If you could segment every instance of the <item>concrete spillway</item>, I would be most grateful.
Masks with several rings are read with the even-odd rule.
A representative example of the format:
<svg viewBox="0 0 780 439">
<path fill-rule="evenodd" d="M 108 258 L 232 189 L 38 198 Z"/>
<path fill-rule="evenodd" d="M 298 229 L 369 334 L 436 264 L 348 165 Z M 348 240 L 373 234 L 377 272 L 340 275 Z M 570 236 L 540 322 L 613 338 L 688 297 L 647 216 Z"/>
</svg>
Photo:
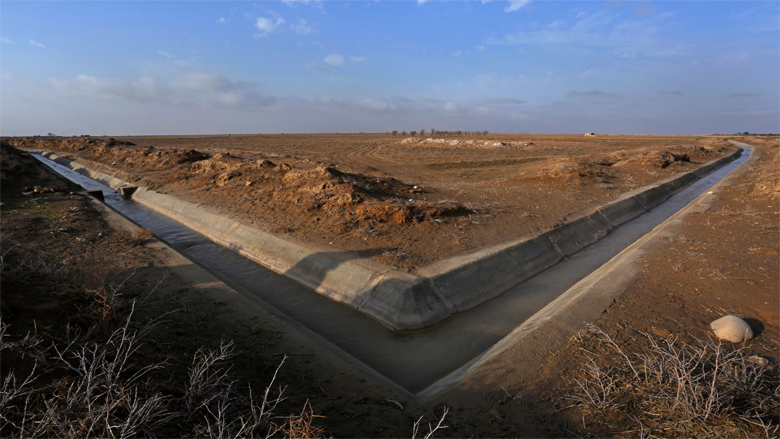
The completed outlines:
<svg viewBox="0 0 780 439">
<path fill-rule="evenodd" d="M 379 321 L 315 291 L 311 287 L 268 269 L 227 247 L 218 244 L 178 222 L 123 196 L 113 189 L 68 168 L 38 155 L 36 157 L 54 170 L 88 190 L 101 190 L 107 204 L 141 226 L 148 228 L 175 248 L 264 305 L 306 327 L 374 375 L 383 377 L 400 391 L 415 394 L 422 392 L 489 349 L 517 327 L 552 301 L 707 190 L 747 159 L 745 155 L 729 163 L 721 163 L 689 181 L 689 185 L 658 206 L 610 231 L 593 244 L 570 251 L 559 247 L 557 251 L 569 253 L 558 263 L 529 277 L 491 300 L 450 315 L 446 321 L 423 332 L 398 334 Z"/>
</svg>

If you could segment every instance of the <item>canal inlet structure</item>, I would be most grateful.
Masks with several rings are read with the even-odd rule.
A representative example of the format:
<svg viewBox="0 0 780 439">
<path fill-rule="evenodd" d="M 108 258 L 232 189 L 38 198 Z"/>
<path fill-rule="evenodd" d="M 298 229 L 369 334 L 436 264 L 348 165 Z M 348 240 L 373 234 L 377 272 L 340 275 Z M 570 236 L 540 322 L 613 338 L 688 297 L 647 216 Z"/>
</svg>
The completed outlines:
<svg viewBox="0 0 780 439">
<path fill-rule="evenodd" d="M 614 207 L 612 212 L 603 208 L 563 226 L 567 228 L 542 235 L 562 257 L 518 281 L 486 300 L 451 312 L 446 318 L 422 330 L 399 331 L 384 322 L 317 291 L 293 270 L 274 270 L 241 255 L 247 251 L 234 245 L 221 245 L 163 213 L 144 204 L 142 194 L 156 194 L 146 188 L 137 188 L 110 176 L 92 171 L 53 153 L 32 154 L 50 168 L 93 193 L 99 190 L 106 204 L 138 225 L 152 230 L 161 240 L 235 289 L 272 312 L 300 325 L 308 335 L 407 398 L 427 398 L 442 392 L 512 343 L 532 342 L 529 335 L 549 324 L 562 310 L 581 307 L 584 295 L 598 294 L 593 288 L 605 275 L 605 267 L 616 261 L 652 231 L 684 210 L 740 165 L 758 158 L 756 148 L 751 155 L 737 153 L 706 165 L 697 170 L 630 193 L 621 199 L 641 200 L 642 211 L 638 214 Z M 445 261 L 437 268 L 467 267 L 465 273 L 473 272 L 475 262 L 510 270 L 518 267 L 517 261 L 506 262 L 514 253 L 505 249 L 525 245 L 522 240 L 500 248 L 503 252 L 490 249 L 467 256 L 472 265 Z M 618 227 L 588 217 L 594 214 L 620 216 L 631 217 Z M 303 259 L 318 261 L 311 254 L 333 256 L 333 250 L 305 252 Z M 585 307 L 605 309 L 612 301 L 602 298 Z M 346 251 L 335 254 L 339 261 L 355 262 Z M 434 268 L 424 267 L 421 272 L 435 273 Z M 575 316 L 574 326 L 583 325 Z M 737 144 L 749 152 L 749 145 Z M 328 283 L 338 283 L 338 275 Z"/>
</svg>

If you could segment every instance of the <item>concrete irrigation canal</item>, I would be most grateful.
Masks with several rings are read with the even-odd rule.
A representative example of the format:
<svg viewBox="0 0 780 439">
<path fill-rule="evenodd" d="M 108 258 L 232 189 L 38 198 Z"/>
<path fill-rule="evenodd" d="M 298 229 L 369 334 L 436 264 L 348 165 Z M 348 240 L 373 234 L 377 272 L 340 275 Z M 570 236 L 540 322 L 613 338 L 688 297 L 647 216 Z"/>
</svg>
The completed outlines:
<svg viewBox="0 0 780 439">
<path fill-rule="evenodd" d="M 572 304 L 563 299 L 598 270 L 694 200 L 749 159 L 751 147 L 739 144 L 745 151 L 710 164 L 698 170 L 631 193 L 612 204 L 545 234 L 425 267 L 412 274 L 392 271 L 356 260 L 346 252 L 324 254 L 289 247 L 271 237 L 264 242 L 266 255 L 256 256 L 242 244 L 258 234 L 225 221 L 210 221 L 219 233 L 200 228 L 186 219 L 187 203 L 177 202 L 166 215 L 158 194 L 146 189 L 116 191 L 125 183 L 104 175 L 97 177 L 111 187 L 85 175 L 97 174 L 67 160 L 48 153 L 32 155 L 49 167 L 89 191 L 101 191 L 106 204 L 139 225 L 152 230 L 158 237 L 238 291 L 271 310 L 306 328 L 306 332 L 392 388 L 408 396 L 433 394 L 462 377 L 469 369 L 502 345 L 529 333 L 558 308 Z M 157 197 L 158 206 L 149 208 L 149 200 Z"/>
</svg>

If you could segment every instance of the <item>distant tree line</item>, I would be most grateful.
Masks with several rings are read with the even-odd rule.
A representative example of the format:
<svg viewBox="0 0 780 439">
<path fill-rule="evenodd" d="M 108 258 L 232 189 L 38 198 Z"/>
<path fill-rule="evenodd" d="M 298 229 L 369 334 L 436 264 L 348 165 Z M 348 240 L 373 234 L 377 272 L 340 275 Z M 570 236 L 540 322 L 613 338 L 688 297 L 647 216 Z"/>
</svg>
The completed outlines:
<svg viewBox="0 0 780 439">
<path fill-rule="evenodd" d="M 489 134 L 488 130 L 480 131 L 445 131 L 441 130 L 431 129 L 429 132 L 430 137 L 447 137 L 470 136 L 485 136 Z M 403 136 L 409 135 L 413 137 L 417 135 L 419 131 L 401 131 L 400 134 Z M 423 137 L 427 134 L 425 129 L 419 130 L 420 137 Z M 390 133 L 394 136 L 398 135 L 399 131 L 395 130 Z"/>
</svg>

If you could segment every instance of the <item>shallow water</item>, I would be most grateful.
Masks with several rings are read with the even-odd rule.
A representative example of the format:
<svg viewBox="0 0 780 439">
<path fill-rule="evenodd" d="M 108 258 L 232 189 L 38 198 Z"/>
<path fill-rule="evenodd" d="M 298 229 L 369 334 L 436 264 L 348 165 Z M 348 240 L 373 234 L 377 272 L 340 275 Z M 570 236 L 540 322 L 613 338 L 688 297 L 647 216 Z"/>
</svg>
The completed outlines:
<svg viewBox="0 0 780 439">
<path fill-rule="evenodd" d="M 648 213 L 622 225 L 601 240 L 509 290 L 500 296 L 469 311 L 458 314 L 443 324 L 423 333 L 399 336 L 373 320 L 331 300 L 226 248 L 215 243 L 194 231 L 131 200 L 126 200 L 114 190 L 92 179 L 35 154 L 33 156 L 67 178 L 88 190 L 102 190 L 107 204 L 141 226 L 152 230 L 155 234 L 231 283 L 237 284 L 260 301 L 309 329 L 374 371 L 412 393 L 419 392 L 485 351 L 533 314 L 717 183 L 748 158 L 749 149 L 740 158 L 691 185 Z"/>
</svg>

